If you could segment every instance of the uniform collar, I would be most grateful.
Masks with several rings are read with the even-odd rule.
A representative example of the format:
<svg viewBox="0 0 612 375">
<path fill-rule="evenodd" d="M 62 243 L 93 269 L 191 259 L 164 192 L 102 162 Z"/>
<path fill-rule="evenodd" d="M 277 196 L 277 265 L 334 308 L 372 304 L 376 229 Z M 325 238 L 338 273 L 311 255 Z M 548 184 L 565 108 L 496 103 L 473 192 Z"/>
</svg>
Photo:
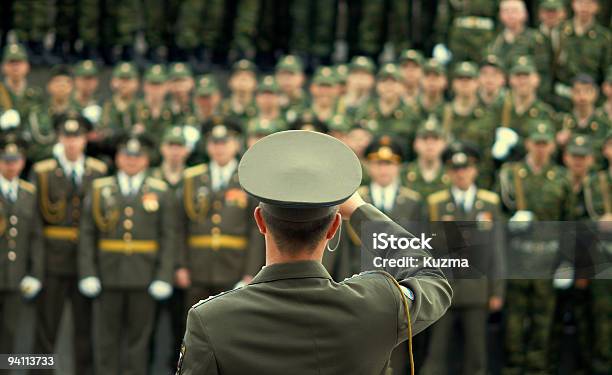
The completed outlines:
<svg viewBox="0 0 612 375">
<path fill-rule="evenodd" d="M 329 273 L 321 263 L 317 261 L 300 261 L 285 263 L 279 263 L 265 266 L 259 271 L 250 284 L 262 283 L 279 280 L 290 279 L 317 278 L 332 279 Z"/>
</svg>

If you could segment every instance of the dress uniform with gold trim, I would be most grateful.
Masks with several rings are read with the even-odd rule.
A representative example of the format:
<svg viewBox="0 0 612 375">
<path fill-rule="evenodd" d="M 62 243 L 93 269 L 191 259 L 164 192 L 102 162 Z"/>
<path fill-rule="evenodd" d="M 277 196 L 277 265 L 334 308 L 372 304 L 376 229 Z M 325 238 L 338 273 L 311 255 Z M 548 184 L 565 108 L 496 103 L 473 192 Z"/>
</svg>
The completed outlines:
<svg viewBox="0 0 612 375">
<path fill-rule="evenodd" d="M 40 217 L 42 218 L 45 253 L 45 276 L 43 292 L 38 300 L 36 338 L 35 343 L 36 353 L 53 353 L 63 312 L 67 298 L 71 301 L 72 313 L 74 321 L 75 358 L 75 367 L 78 373 L 91 373 L 92 352 L 91 341 L 91 302 L 78 291 L 77 252 L 79 232 L 78 228 L 81 216 L 83 198 L 89 191 L 94 179 L 105 176 L 107 172 L 107 166 L 99 160 L 85 156 L 83 149 L 77 160 L 72 161 L 68 160 L 64 151 L 56 152 L 56 157 L 38 162 L 33 167 L 33 181 L 37 187 L 37 195 Z M 56 129 L 60 137 L 80 137 L 84 139 L 91 128 L 89 121 L 79 115 L 70 114 L 61 117 L 56 123 Z"/>
<path fill-rule="evenodd" d="M 119 170 L 115 175 L 94 180 L 91 192 L 86 198 L 80 228 L 78 263 L 79 267 L 79 289 L 88 296 L 97 298 L 94 303 L 95 359 L 96 373 L 117 374 L 120 367 L 133 374 L 145 374 L 148 366 L 149 343 L 153 329 L 155 310 L 155 300 L 166 300 L 172 292 L 176 223 L 174 199 L 163 181 L 150 177 L 143 168 L 130 176 L 119 166 Z M 153 143 L 144 135 L 126 137 L 118 143 L 118 158 L 123 157 L 126 164 L 133 163 L 135 158 L 147 158 Z M 128 340 L 125 362 L 120 365 L 120 349 L 123 336 Z"/>
</svg>

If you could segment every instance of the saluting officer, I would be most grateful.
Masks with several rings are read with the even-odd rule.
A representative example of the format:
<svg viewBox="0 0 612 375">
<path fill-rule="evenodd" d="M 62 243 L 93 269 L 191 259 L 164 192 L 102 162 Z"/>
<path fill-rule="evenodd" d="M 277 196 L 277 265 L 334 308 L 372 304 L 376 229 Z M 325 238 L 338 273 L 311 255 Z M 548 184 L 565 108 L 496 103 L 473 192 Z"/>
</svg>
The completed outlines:
<svg viewBox="0 0 612 375">
<path fill-rule="evenodd" d="M 107 174 L 107 167 L 103 162 L 85 155 L 88 131 L 92 129 L 90 122 L 75 112 L 62 116 L 56 123 L 59 143 L 54 157 L 36 163 L 33 168 L 33 181 L 37 187 L 37 197 L 39 204 L 39 214 L 42 219 L 45 250 L 45 272 L 44 287 L 38 301 L 35 353 L 53 353 L 63 312 L 67 298 L 71 301 L 74 329 L 75 371 L 80 374 L 92 373 L 91 314 L 91 301 L 78 292 L 77 261 L 78 226 L 81 216 L 83 198 L 90 189 L 93 180 Z"/>
<path fill-rule="evenodd" d="M 99 374 L 118 374 L 120 366 L 120 351 L 122 338 L 127 338 L 127 351 L 125 360 L 121 366 L 129 374 L 146 374 L 148 362 L 148 346 L 153 329 L 155 309 L 155 300 L 163 300 L 171 296 L 176 224 L 173 199 L 165 182 L 146 175 L 152 144 L 144 135 L 125 137 L 118 144 L 118 151 L 115 160 L 118 170 L 115 175 L 95 180 L 90 194 L 86 197 L 80 228 L 78 256 L 79 276 L 79 290 L 88 297 L 98 297 L 94 304 L 95 356 L 95 372 Z"/>
<path fill-rule="evenodd" d="M 44 271 L 41 224 L 37 211 L 36 193 L 34 185 L 20 179 L 19 176 L 25 164 L 25 144 L 13 132 L 2 136 L 0 147 L 0 353 L 14 353 L 14 343 L 21 304 L 19 290 L 24 297 L 29 299 L 34 298 L 40 290 Z"/>
<path fill-rule="evenodd" d="M 378 221 L 380 231 L 400 237 L 413 237 L 373 206 L 365 203 L 355 192 L 361 182 L 361 166 L 358 158 L 348 147 L 335 138 L 313 131 L 285 131 L 268 136 L 247 150 L 238 167 L 241 185 L 246 191 L 261 202 L 254 212 L 257 225 L 266 242 L 266 265 L 247 286 L 201 301 L 190 310 L 178 368 L 178 374 L 242 374 L 247 373 L 286 374 L 289 368 L 292 373 L 302 374 L 314 371 L 320 374 L 381 374 L 386 370 L 391 352 L 395 346 L 421 331 L 441 316 L 449 305 L 452 291 L 438 268 L 423 267 L 422 258 L 430 254 L 423 250 L 399 250 L 391 252 L 370 248 L 369 240 L 364 243 L 370 253 L 386 257 L 412 256 L 421 260 L 418 267 L 384 269 L 393 275 L 380 271 L 373 271 L 336 283 L 321 264 L 324 248 L 337 232 L 343 217 L 350 219 L 352 227 L 360 229 L 368 221 Z"/>
<path fill-rule="evenodd" d="M 252 214 L 255 203 L 239 185 L 237 170 L 237 155 L 240 149 L 240 126 L 236 123 L 228 121 L 218 123 L 210 122 L 204 128 L 207 152 L 211 163 L 198 165 L 187 169 L 184 174 L 183 189 L 183 200 L 180 205 L 179 215 L 180 229 L 182 233 L 182 249 L 178 263 L 177 280 L 189 285 L 186 298 L 187 306 L 191 306 L 199 300 L 232 288 L 239 282 L 248 283 L 261 267 L 264 261 L 263 240 L 259 235 Z"/>
</svg>

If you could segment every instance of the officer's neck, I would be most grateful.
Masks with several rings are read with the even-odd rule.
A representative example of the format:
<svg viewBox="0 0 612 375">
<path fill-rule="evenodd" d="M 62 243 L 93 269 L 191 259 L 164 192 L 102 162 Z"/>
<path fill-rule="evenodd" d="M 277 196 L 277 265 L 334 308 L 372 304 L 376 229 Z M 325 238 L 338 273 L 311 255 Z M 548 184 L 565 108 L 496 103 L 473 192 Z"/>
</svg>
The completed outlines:
<svg viewBox="0 0 612 375">
<path fill-rule="evenodd" d="M 522 113 L 527 109 L 535 102 L 536 98 L 535 92 L 530 92 L 525 95 L 520 95 L 516 93 L 513 93 L 513 99 L 515 108 L 517 113 Z"/>
<path fill-rule="evenodd" d="M 421 170 L 438 171 L 441 167 L 441 162 L 439 158 L 435 158 L 429 159 L 430 158 L 419 157 L 418 160 L 418 164 Z"/>
<path fill-rule="evenodd" d="M 75 101 L 84 106 L 88 104 L 92 101 L 94 92 L 79 91 L 75 91 L 74 97 Z"/>
<path fill-rule="evenodd" d="M 532 155 L 528 154 L 526 157 L 526 163 L 535 174 L 539 174 L 549 163 L 550 161 L 550 157 L 548 156 L 539 157 L 535 157 Z"/>
<path fill-rule="evenodd" d="M 12 176 L 5 174 L 0 174 L 1 182 L 11 184 L 18 180 L 18 175 L 16 176 Z"/>
<path fill-rule="evenodd" d="M 570 177 L 573 191 L 575 192 L 579 192 L 580 191 L 582 187 L 582 183 L 583 183 L 588 173 L 588 169 L 585 169 L 581 170 L 570 170 Z"/>
<path fill-rule="evenodd" d="M 443 95 L 442 91 L 430 91 L 428 92 L 424 92 L 424 94 L 422 97 L 422 103 L 425 108 L 430 109 L 434 107 L 442 101 Z"/>
<path fill-rule="evenodd" d="M 582 34 L 587 30 L 591 28 L 594 22 L 594 17 L 587 17 L 583 18 L 576 16 L 575 16 L 573 21 L 574 23 L 574 27 L 577 34 Z"/>
<path fill-rule="evenodd" d="M 6 85 L 10 88 L 13 93 L 20 94 L 24 92 L 26 87 L 27 87 L 27 80 L 23 77 L 14 77 L 6 76 L 5 81 Z"/>
<path fill-rule="evenodd" d="M 266 236 L 266 266 L 274 264 L 298 262 L 299 261 L 314 261 L 321 262 L 325 248 L 325 241 L 323 241 L 318 245 L 314 251 L 306 251 L 306 250 L 294 253 L 281 252 L 276 245 L 273 240 Z"/>
<path fill-rule="evenodd" d="M 576 117 L 579 121 L 585 121 L 589 119 L 592 115 L 594 111 L 594 106 L 591 104 L 587 104 L 585 105 L 575 106 L 574 109 L 574 113 Z"/>
<path fill-rule="evenodd" d="M 453 102 L 455 111 L 461 115 L 470 115 L 477 104 L 477 95 L 463 95 L 461 96 L 456 96 Z"/>
</svg>

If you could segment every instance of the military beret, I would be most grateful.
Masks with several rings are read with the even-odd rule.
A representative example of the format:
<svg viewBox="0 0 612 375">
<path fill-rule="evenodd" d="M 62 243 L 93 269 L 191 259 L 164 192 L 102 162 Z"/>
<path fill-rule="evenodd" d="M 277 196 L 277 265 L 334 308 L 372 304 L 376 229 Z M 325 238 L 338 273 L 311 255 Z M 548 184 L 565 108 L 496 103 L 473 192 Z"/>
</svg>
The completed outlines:
<svg viewBox="0 0 612 375">
<path fill-rule="evenodd" d="M 313 78 L 312 83 L 316 85 L 327 85 L 332 86 L 338 84 L 337 78 L 332 68 L 327 66 L 322 66 L 317 69 L 314 74 Z"/>
<path fill-rule="evenodd" d="M 526 56 L 519 56 L 516 60 L 510 70 L 510 74 L 528 74 L 535 73 L 536 71 L 535 65 L 530 57 Z"/>
<path fill-rule="evenodd" d="M 442 75 L 446 74 L 446 69 L 443 64 L 438 61 L 438 60 L 432 58 L 430 59 L 429 59 L 424 63 L 423 70 L 426 74 L 429 73 L 434 73 L 438 75 Z"/>
<path fill-rule="evenodd" d="M 162 143 L 167 144 L 172 144 L 186 146 L 187 142 L 183 128 L 179 126 L 174 126 L 166 130 L 162 138 Z"/>
<path fill-rule="evenodd" d="M 208 96 L 213 94 L 219 92 L 218 82 L 212 74 L 207 74 L 197 78 L 196 85 L 196 91 L 195 89 L 196 96 Z"/>
<path fill-rule="evenodd" d="M 592 142 L 590 137 L 586 135 L 582 135 L 578 134 L 580 135 L 575 135 L 570 138 L 566 147 L 567 152 L 573 155 L 579 155 L 584 156 L 589 155 L 593 153 L 593 147 Z"/>
<path fill-rule="evenodd" d="M 167 78 L 166 70 L 162 64 L 156 64 L 151 66 L 145 71 L 144 78 L 145 81 L 150 83 L 159 84 L 166 82 Z"/>
<path fill-rule="evenodd" d="M 553 127 L 551 123 L 547 121 L 538 121 L 533 123 L 529 127 L 529 134 L 528 138 L 533 141 L 538 142 L 551 142 L 554 140 L 554 136 L 555 132 Z"/>
<path fill-rule="evenodd" d="M 424 63 L 424 58 L 421 52 L 417 50 L 411 49 L 406 49 L 401 52 L 398 61 L 401 64 L 405 63 L 410 61 L 422 66 Z"/>
<path fill-rule="evenodd" d="M 202 132 L 206 138 L 215 141 L 223 141 L 236 136 L 240 135 L 242 133 L 242 129 L 238 122 L 233 120 L 234 119 L 226 118 L 224 119 L 215 119 L 207 121 L 203 126 Z"/>
<path fill-rule="evenodd" d="M 385 63 L 379 70 L 377 74 L 377 78 L 380 79 L 386 79 L 390 78 L 398 81 L 401 80 L 401 76 L 398 69 L 396 65 L 392 63 Z"/>
<path fill-rule="evenodd" d="M 275 69 L 277 72 L 284 71 L 294 73 L 299 73 L 303 72 L 303 64 L 300 58 L 294 55 L 286 55 L 281 57 L 277 63 Z"/>
<path fill-rule="evenodd" d="M 503 63 L 499 57 L 493 54 L 487 54 L 482 60 L 480 66 L 481 68 L 485 66 L 492 66 L 497 68 L 503 71 L 505 70 Z"/>
<path fill-rule="evenodd" d="M 442 155 L 443 162 L 451 168 L 461 168 L 470 165 L 475 165 L 480 159 L 480 154 L 476 146 L 467 142 L 453 142 L 445 150 Z"/>
<path fill-rule="evenodd" d="M 155 148 L 153 140 L 145 133 L 138 134 L 123 134 L 119 136 L 117 143 L 117 152 L 132 156 L 149 156 L 149 152 L 150 152 Z"/>
<path fill-rule="evenodd" d="M 277 84 L 276 79 L 271 75 L 267 75 L 262 78 L 259 83 L 257 87 L 257 91 L 260 93 L 277 93 L 279 92 L 279 88 Z"/>
<path fill-rule="evenodd" d="M 362 177 L 361 163 L 353 151 L 342 142 L 328 135 L 307 131 L 283 131 L 263 138 L 246 151 L 239 164 L 238 171 L 240 184 L 245 191 L 260 201 L 260 208 L 272 216 L 291 222 L 308 222 L 326 217 L 336 212 L 336 206 L 347 200 L 359 187 Z"/>
<path fill-rule="evenodd" d="M 418 128 L 416 133 L 417 137 L 435 136 L 440 137 L 443 135 L 443 131 L 442 127 L 440 123 L 436 117 L 432 115 L 427 118 L 426 121 L 421 124 Z"/>
<path fill-rule="evenodd" d="M 3 63 L 10 61 L 28 61 L 28 58 L 26 50 L 24 46 L 20 44 L 16 43 L 12 43 L 4 46 L 3 57 Z"/>
<path fill-rule="evenodd" d="M 11 131 L 9 132 L 3 132 L 0 136 L 0 159 L 4 161 L 14 161 L 20 159 L 24 157 L 27 149 L 27 142 L 16 132 Z"/>
<path fill-rule="evenodd" d="M 54 127 L 58 133 L 68 135 L 80 135 L 85 134 L 92 130 L 93 126 L 91 122 L 86 118 L 79 113 L 75 111 L 69 111 L 69 112 L 54 118 Z"/>
<path fill-rule="evenodd" d="M 136 67 L 133 63 L 127 62 L 120 62 L 113 70 L 112 76 L 115 78 L 133 79 L 138 78 L 138 71 Z"/>
<path fill-rule="evenodd" d="M 478 69 L 475 63 L 464 61 L 457 64 L 454 69 L 453 77 L 458 78 L 478 78 Z"/>
<path fill-rule="evenodd" d="M 168 74 L 168 78 L 171 80 L 186 78 L 191 78 L 193 75 L 192 71 L 188 64 L 181 62 L 177 62 L 170 65 Z"/>
<path fill-rule="evenodd" d="M 254 63 L 249 60 L 243 59 L 240 60 L 236 61 L 232 66 L 232 71 L 233 73 L 241 71 L 246 71 L 254 73 L 258 70 Z"/>
<path fill-rule="evenodd" d="M 373 61 L 369 57 L 363 56 L 356 56 L 351 59 L 349 66 L 349 72 L 352 72 L 358 70 L 367 72 L 374 75 L 375 70 L 375 66 Z"/>
<path fill-rule="evenodd" d="M 246 131 L 247 135 L 254 135 L 263 136 L 275 133 L 281 130 L 281 127 L 278 121 L 265 119 L 254 118 L 248 122 Z"/>
<path fill-rule="evenodd" d="M 389 135 L 383 135 L 374 139 L 366 148 L 364 154 L 367 159 L 373 161 L 387 161 L 397 163 L 401 163 L 404 158 L 404 151 L 400 143 L 395 139 Z"/>
<path fill-rule="evenodd" d="M 75 64 L 74 69 L 74 75 L 78 77 L 86 77 L 97 76 L 99 72 L 97 66 L 94 61 L 90 60 L 84 60 Z"/>
</svg>

